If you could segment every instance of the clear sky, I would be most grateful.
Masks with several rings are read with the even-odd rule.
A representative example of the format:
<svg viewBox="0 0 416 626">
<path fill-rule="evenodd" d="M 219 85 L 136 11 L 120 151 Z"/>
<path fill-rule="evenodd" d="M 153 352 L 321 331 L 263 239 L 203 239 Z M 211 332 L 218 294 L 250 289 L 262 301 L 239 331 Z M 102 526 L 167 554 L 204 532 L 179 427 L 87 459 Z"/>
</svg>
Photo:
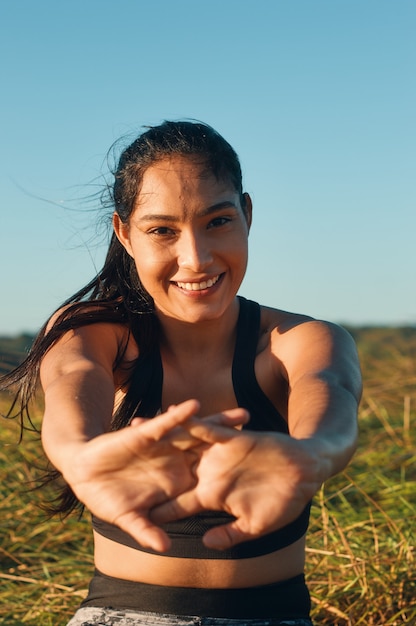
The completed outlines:
<svg viewBox="0 0 416 626">
<path fill-rule="evenodd" d="M 143 125 L 156 124 L 164 119 L 195 118 L 213 125 L 235 148 L 241 157 L 246 187 L 254 200 L 254 223 L 250 236 L 250 265 L 240 293 L 265 304 L 347 324 L 416 324 L 416 1 L 410 0 L 81 0 L 13 0 L 0 6 L 1 121 L 0 162 L 1 213 L 0 232 L 1 295 L 0 335 L 36 330 L 60 303 L 90 279 L 104 258 L 106 233 L 94 225 L 103 218 L 85 198 L 100 190 L 109 146 L 121 135 L 135 136 Z"/>
</svg>

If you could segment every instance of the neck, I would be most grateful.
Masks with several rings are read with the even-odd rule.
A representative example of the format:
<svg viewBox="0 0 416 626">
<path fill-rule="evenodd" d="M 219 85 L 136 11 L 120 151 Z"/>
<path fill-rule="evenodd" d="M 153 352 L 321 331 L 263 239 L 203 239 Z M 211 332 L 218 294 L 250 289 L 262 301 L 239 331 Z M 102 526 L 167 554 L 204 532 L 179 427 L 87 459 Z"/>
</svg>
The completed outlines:
<svg viewBox="0 0 416 626">
<path fill-rule="evenodd" d="M 237 297 L 235 299 L 221 317 L 216 319 L 193 323 L 189 323 L 165 316 L 162 312 L 158 314 L 162 332 L 162 346 L 164 350 L 178 358 L 188 358 L 196 356 L 206 358 L 211 354 L 221 355 L 229 353 L 230 347 L 234 348 L 236 327 L 239 313 L 239 303 Z"/>
</svg>

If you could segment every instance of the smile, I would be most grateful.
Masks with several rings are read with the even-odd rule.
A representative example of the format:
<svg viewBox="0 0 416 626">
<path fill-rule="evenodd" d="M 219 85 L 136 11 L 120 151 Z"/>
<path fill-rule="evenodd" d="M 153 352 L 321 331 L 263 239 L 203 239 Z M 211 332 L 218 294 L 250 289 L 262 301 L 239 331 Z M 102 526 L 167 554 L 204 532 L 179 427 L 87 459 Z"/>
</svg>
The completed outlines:
<svg viewBox="0 0 416 626">
<path fill-rule="evenodd" d="M 176 282 L 175 284 L 180 288 L 189 291 L 199 291 L 204 290 L 211 287 L 217 283 L 221 275 L 217 275 L 216 277 L 200 282 Z"/>
</svg>

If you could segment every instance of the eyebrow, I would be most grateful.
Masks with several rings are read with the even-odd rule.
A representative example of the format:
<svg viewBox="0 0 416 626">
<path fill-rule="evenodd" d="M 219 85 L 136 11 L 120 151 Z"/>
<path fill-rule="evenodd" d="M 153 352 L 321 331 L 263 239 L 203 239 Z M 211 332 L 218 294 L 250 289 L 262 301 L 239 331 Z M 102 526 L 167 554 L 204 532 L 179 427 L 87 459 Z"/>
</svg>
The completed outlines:
<svg viewBox="0 0 416 626">
<path fill-rule="evenodd" d="M 222 210 L 227 209 L 231 209 L 238 210 L 238 208 L 234 202 L 226 200 L 213 205 L 203 209 L 197 213 L 197 217 L 205 217 Z M 155 213 L 151 213 L 140 216 L 136 221 L 142 222 L 149 221 L 162 220 L 168 222 L 176 222 L 181 219 L 177 217 L 172 215 L 159 214 Z"/>
</svg>

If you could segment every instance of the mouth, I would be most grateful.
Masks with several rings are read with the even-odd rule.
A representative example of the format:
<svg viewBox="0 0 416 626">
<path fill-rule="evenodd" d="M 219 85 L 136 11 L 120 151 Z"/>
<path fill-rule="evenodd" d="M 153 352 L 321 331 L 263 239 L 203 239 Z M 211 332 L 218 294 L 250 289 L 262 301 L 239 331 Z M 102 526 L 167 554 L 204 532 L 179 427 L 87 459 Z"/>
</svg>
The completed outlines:
<svg viewBox="0 0 416 626">
<path fill-rule="evenodd" d="M 202 291 L 210 288 L 214 286 L 221 278 L 222 274 L 218 275 L 205 281 L 197 282 L 188 282 L 172 281 L 176 286 L 186 291 Z"/>
</svg>

